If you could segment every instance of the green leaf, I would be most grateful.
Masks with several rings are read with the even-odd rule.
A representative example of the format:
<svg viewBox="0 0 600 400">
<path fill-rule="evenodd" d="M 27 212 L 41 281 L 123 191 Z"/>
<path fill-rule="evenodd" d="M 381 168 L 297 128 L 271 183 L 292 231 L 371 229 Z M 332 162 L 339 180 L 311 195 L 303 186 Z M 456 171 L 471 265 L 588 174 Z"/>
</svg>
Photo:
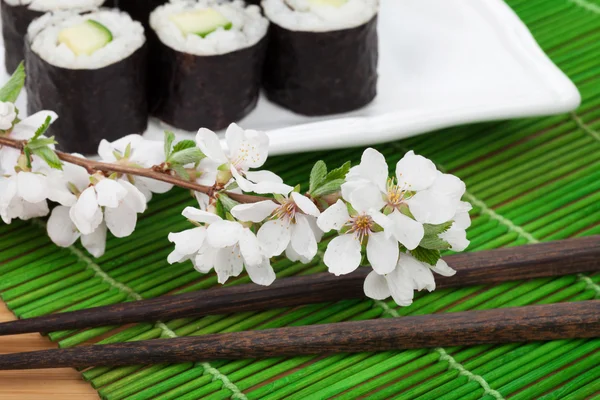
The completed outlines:
<svg viewBox="0 0 600 400">
<path fill-rule="evenodd" d="M 17 99 L 24 85 L 26 76 L 25 71 L 24 64 L 22 61 L 10 78 L 2 88 L 0 88 L 0 101 L 14 103 Z"/>
<path fill-rule="evenodd" d="M 179 177 L 185 180 L 189 180 L 190 179 L 189 175 L 183 166 L 179 164 L 172 164 L 170 167 Z"/>
<path fill-rule="evenodd" d="M 319 187 L 312 193 L 311 193 L 313 197 L 320 197 L 329 194 L 334 193 L 340 190 L 341 186 L 345 181 L 344 179 L 336 179 L 331 181 L 327 182 Z"/>
<path fill-rule="evenodd" d="M 432 235 L 438 235 L 445 232 L 452 226 L 453 222 L 454 221 L 449 221 L 444 223 L 435 225 L 429 224 L 423 224 L 425 236 Z"/>
<path fill-rule="evenodd" d="M 293 192 L 300 193 L 301 189 L 301 185 L 299 184 L 298 184 L 293 188 Z"/>
<path fill-rule="evenodd" d="M 62 163 L 61 161 L 53 150 L 46 146 L 44 147 L 40 147 L 33 149 L 31 149 L 32 153 L 36 155 L 45 161 L 50 167 L 55 169 L 62 170 Z"/>
<path fill-rule="evenodd" d="M 57 144 L 53 136 L 49 138 L 40 138 L 33 140 L 32 140 L 27 143 L 27 147 L 28 147 L 32 150 L 37 148 L 44 147 L 50 145 Z"/>
<path fill-rule="evenodd" d="M 34 135 L 30 140 L 32 141 L 37 139 L 47 131 L 49 127 L 52 120 L 51 116 L 47 116 L 44 122 L 36 131 Z"/>
<path fill-rule="evenodd" d="M 199 148 L 193 147 L 194 148 L 189 148 L 176 152 L 172 153 L 168 160 L 169 163 L 174 163 L 184 165 L 198 162 L 204 158 L 205 156 Z"/>
<path fill-rule="evenodd" d="M 325 162 L 320 160 L 315 163 L 312 169 L 310 174 L 309 189 L 309 193 L 311 193 L 317 188 L 324 182 L 327 175 L 327 168 Z"/>
<path fill-rule="evenodd" d="M 449 243 L 439 237 L 440 234 L 446 232 L 452 225 L 453 221 L 448 221 L 448 222 L 436 225 L 428 224 L 423 224 L 424 230 L 424 236 L 419 245 L 424 248 L 432 250 L 445 250 L 451 247 Z"/>
<path fill-rule="evenodd" d="M 216 202 L 216 213 L 219 217 L 224 218 L 226 218 L 226 212 L 225 208 L 222 203 L 219 197 Z"/>
<path fill-rule="evenodd" d="M 165 131 L 164 134 L 164 147 L 165 159 L 168 159 L 171 154 L 171 152 L 172 144 L 175 139 L 175 135 L 173 132 L 169 131 Z"/>
<path fill-rule="evenodd" d="M 175 144 L 174 148 L 173 149 L 173 153 L 175 153 L 189 148 L 196 147 L 196 143 L 192 140 L 184 140 Z"/>
<path fill-rule="evenodd" d="M 349 161 L 345 163 L 340 167 L 329 172 L 326 177 L 326 181 L 328 182 L 339 179 L 345 179 L 345 178 L 351 167 L 351 163 Z"/>
<path fill-rule="evenodd" d="M 415 258 L 420 261 L 428 264 L 432 266 L 436 265 L 441 256 L 440 252 L 437 250 L 427 249 L 420 246 L 410 251 L 411 255 Z"/>
<path fill-rule="evenodd" d="M 226 212 L 230 212 L 232 208 L 240 204 L 236 201 L 235 201 L 228 196 L 223 193 L 220 193 L 218 197 L 223 207 Z"/>
<path fill-rule="evenodd" d="M 131 142 L 129 142 L 126 147 L 123 157 L 125 158 L 129 158 L 131 155 L 132 146 L 131 148 Z"/>
</svg>

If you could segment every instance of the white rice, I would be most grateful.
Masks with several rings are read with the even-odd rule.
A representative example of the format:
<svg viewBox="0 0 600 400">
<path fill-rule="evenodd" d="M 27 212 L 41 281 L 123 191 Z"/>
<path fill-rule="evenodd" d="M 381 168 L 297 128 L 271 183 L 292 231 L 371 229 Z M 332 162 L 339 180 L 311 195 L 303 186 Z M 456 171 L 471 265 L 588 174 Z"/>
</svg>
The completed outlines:
<svg viewBox="0 0 600 400">
<path fill-rule="evenodd" d="M 341 6 L 337 7 L 326 5 L 318 5 L 312 4 L 307 0 L 262 0 L 262 6 L 266 17 L 272 22 L 286 29 L 296 31 L 323 32 L 353 28 L 364 24 L 372 19 L 376 15 L 379 5 L 379 0 L 349 0 Z"/>
<path fill-rule="evenodd" d="M 98 69 L 118 62 L 128 57 L 141 47 L 146 41 L 141 23 L 132 20 L 127 13 L 116 10 L 101 9 L 97 11 L 81 15 L 71 11 L 63 11 L 46 14 L 32 22 L 28 29 L 28 39 L 34 52 L 47 62 L 58 67 L 73 69 Z M 59 33 L 64 29 L 84 22 L 90 19 L 99 22 L 111 31 L 113 40 L 105 46 L 90 55 L 76 55 L 67 45 L 58 43 Z"/>
<path fill-rule="evenodd" d="M 250 47 L 256 44 L 266 35 L 269 23 L 267 19 L 262 16 L 259 7 L 254 5 L 245 6 L 243 1 L 224 2 L 215 0 L 200 0 L 196 1 L 184 0 L 171 0 L 171 2 L 158 7 L 150 14 L 150 25 L 164 44 L 178 51 L 201 56 L 216 55 L 223 54 Z M 170 19 L 170 15 L 192 10 L 201 10 L 211 8 L 219 12 L 232 23 L 232 27 L 228 30 L 220 28 L 204 37 L 193 34 L 184 34 Z"/>
<path fill-rule="evenodd" d="M 28 8 L 32 10 L 45 12 L 49 11 L 70 10 L 74 9 L 85 10 L 90 10 L 102 6 L 105 0 L 3 0 L 8 4 L 12 6 L 24 5 L 28 5 Z"/>
</svg>

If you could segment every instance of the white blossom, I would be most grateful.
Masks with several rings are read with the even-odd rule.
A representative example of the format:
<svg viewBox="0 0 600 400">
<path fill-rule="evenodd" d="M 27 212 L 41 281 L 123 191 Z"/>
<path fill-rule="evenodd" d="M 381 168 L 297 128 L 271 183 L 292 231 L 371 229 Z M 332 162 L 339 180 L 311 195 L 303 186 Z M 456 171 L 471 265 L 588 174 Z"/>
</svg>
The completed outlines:
<svg viewBox="0 0 600 400">
<path fill-rule="evenodd" d="M 9 224 L 14 219 L 19 219 L 26 220 L 47 215 L 49 211 L 46 199 L 46 192 L 47 184 L 45 176 L 31 172 L 24 172 L 22 171 L 8 176 L 4 176 L 0 175 L 0 216 L 5 223 Z"/>
<path fill-rule="evenodd" d="M 82 235 L 72 221 L 70 215 L 70 207 L 58 206 L 53 209 L 47 224 L 47 231 L 49 236 L 54 243 L 61 247 L 70 247 L 77 239 L 81 238 L 81 243 L 87 251 L 95 257 L 99 257 L 103 255 L 105 251 L 107 227 L 105 223 L 100 223 L 90 234 Z"/>
<path fill-rule="evenodd" d="M 421 290 L 426 289 L 431 292 L 436 288 L 432 270 L 444 276 L 451 276 L 455 274 L 454 270 L 448 266 L 446 262 L 440 259 L 434 267 L 417 260 L 410 255 L 406 254 L 400 254 L 397 265 L 393 271 L 384 275 L 379 274 L 373 270 L 367 277 L 364 283 L 364 292 L 369 297 L 378 300 L 383 300 L 391 296 L 396 303 L 401 306 L 408 306 L 412 303 L 415 290 Z"/>
<path fill-rule="evenodd" d="M 146 198 L 136 187 L 124 180 L 115 180 L 98 176 L 98 182 L 84 189 L 78 197 L 77 202 L 70 208 L 70 217 L 77 229 L 84 235 L 92 234 L 100 225 L 103 221 L 114 236 L 119 237 L 129 236 L 133 231 L 137 222 L 137 213 L 142 213 L 146 208 Z"/>
<path fill-rule="evenodd" d="M 224 283 L 231 277 L 238 276 L 245 268 L 252 281 L 261 285 L 270 285 L 275 279 L 275 274 L 271 266 L 269 257 L 265 256 L 257 238 L 251 230 L 238 221 L 224 220 L 216 214 L 190 207 L 186 207 L 182 214 L 190 220 L 196 222 L 200 226 L 182 232 L 169 234 L 169 240 L 175 244 L 175 249 L 168 257 L 169 263 L 191 260 L 198 271 L 206 273 L 213 269 L 216 271 L 219 283 Z"/>
<path fill-rule="evenodd" d="M 472 208 L 471 204 L 467 202 L 460 202 L 459 206 L 455 215 L 452 219 L 453 222 L 451 226 L 447 231 L 440 234 L 439 237 L 449 243 L 451 250 L 459 252 L 465 250 L 469 244 L 466 234 L 466 230 L 471 224 L 469 212 Z"/>
<path fill-rule="evenodd" d="M 268 156 L 268 150 L 269 140 L 267 135 L 263 132 L 252 130 L 244 130 L 233 122 L 226 131 L 227 152 L 223 149 L 217 135 L 208 129 L 201 128 L 196 135 L 196 144 L 208 159 L 204 164 L 203 172 L 210 178 L 215 178 L 212 184 L 217 183 L 225 187 L 233 179 L 242 191 L 263 194 L 271 193 L 288 194 L 293 188 L 285 184 L 280 177 L 269 171 L 249 171 L 252 169 L 261 167 L 265 162 Z M 205 180 L 203 184 L 209 184 Z"/>
<path fill-rule="evenodd" d="M 0 102 L 0 130 L 7 130 L 12 127 L 13 123 L 17 116 L 16 108 L 14 104 L 10 102 Z"/>
<path fill-rule="evenodd" d="M 99 145 L 98 154 L 103 162 L 114 163 L 127 166 L 149 168 L 159 165 L 165 161 L 164 146 L 163 142 L 144 139 L 141 135 L 131 134 L 112 142 L 102 140 Z M 152 198 L 152 193 L 164 193 L 170 190 L 174 185 L 149 178 L 131 175 L 123 175 L 118 179 L 127 180 L 131 183 L 143 193 L 148 201 Z"/>
<path fill-rule="evenodd" d="M 340 235 L 331 240 L 327 247 L 324 257 L 324 262 L 330 271 L 336 275 L 342 275 L 354 271 L 360 264 L 362 257 L 361 252 L 362 246 L 366 240 L 366 252 L 367 258 L 374 270 L 381 274 L 389 273 L 394 269 L 399 253 L 398 243 L 389 233 L 385 231 L 385 227 L 390 225 L 389 218 L 373 207 L 371 203 L 362 198 L 360 202 L 351 203 L 354 210 L 352 216 L 345 202 L 340 199 L 321 214 L 317 221 L 319 228 L 325 232 L 332 230 L 340 231 Z"/>
<path fill-rule="evenodd" d="M 233 216 L 242 221 L 261 222 L 270 217 L 272 218 L 263 224 L 257 232 L 257 236 L 266 256 L 271 257 L 281 255 L 285 250 L 287 259 L 308 263 L 314 258 L 317 252 L 317 243 L 321 240 L 323 233 L 316 224 L 316 218 L 320 215 L 320 211 L 310 199 L 296 192 L 292 192 L 289 197 L 283 197 L 279 203 L 267 200 L 255 203 L 238 205 L 232 208 L 231 212 Z"/>
<path fill-rule="evenodd" d="M 58 117 L 53 111 L 41 111 L 30 116 L 16 124 L 12 129 L 4 134 L 5 137 L 16 140 L 28 140 L 32 138 L 39 127 L 43 125 L 48 116 L 51 118 L 51 123 L 55 121 Z M 18 149 L 6 146 L 0 146 L 0 172 L 9 173 L 13 172 L 21 153 Z M 54 148 L 52 144 L 50 147 Z"/>
</svg>

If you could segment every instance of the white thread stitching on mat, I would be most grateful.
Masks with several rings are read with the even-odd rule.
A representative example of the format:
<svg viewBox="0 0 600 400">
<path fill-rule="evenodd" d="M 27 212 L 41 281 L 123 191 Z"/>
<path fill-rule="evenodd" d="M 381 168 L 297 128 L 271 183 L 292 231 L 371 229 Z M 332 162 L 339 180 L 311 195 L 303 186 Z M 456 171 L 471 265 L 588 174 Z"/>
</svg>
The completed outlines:
<svg viewBox="0 0 600 400">
<path fill-rule="evenodd" d="M 599 133 L 588 126 L 575 112 L 571 112 L 570 115 L 571 117 L 576 123 L 580 128 L 590 135 L 595 139 L 600 142 L 600 133 Z M 599 5 L 599 9 L 600 11 L 600 7 Z"/>
<path fill-rule="evenodd" d="M 206 373 L 212 375 L 212 381 L 220 380 L 225 388 L 231 391 L 233 394 L 231 397 L 232 399 L 247 400 L 247 398 L 235 384 L 229 380 L 229 379 L 226 375 L 221 373 L 218 369 L 214 368 L 210 363 L 206 362 L 196 363 L 203 368 Z M 162 322 L 158 322 L 157 325 L 165 332 L 166 336 L 171 338 L 175 338 L 179 337 L 174 331 L 169 328 Z"/>
<path fill-rule="evenodd" d="M 470 193 L 466 192 L 464 196 L 468 199 L 471 204 L 476 206 L 481 209 L 481 214 L 484 214 L 495 220 L 496 220 L 508 227 L 512 231 L 520 235 L 526 239 L 531 243 L 539 243 L 539 241 L 528 232 L 521 227 L 515 224 L 510 220 L 500 215 L 490 208 L 482 201 L 478 199 Z"/>
<path fill-rule="evenodd" d="M 577 275 L 579 281 L 583 281 L 586 285 L 586 290 L 590 290 L 595 292 L 595 298 L 600 298 L 600 286 L 593 282 L 591 278 L 580 273 L 580 274 Z"/>
<path fill-rule="evenodd" d="M 143 297 L 129 287 L 119 282 L 103 271 L 101 267 L 79 249 L 73 246 L 69 246 L 68 250 L 87 266 L 93 270 L 96 276 L 100 277 L 103 281 L 125 293 L 132 298 L 136 300 L 143 300 Z M 203 362 L 198 364 L 208 373 L 213 376 L 212 381 L 219 380 L 222 382 L 223 386 L 233 393 L 231 399 L 248 400 L 239 388 L 217 369 L 213 367 L 207 362 Z M 165 324 L 160 321 L 154 324 L 168 337 L 175 338 L 179 336 Z M 38 219 L 33 219 L 32 223 L 45 229 L 47 225 Z"/>
<path fill-rule="evenodd" d="M 578 6 L 582 8 L 597 14 L 600 14 L 600 6 L 597 5 L 589 2 L 585 0 L 569 0 L 567 1 Z"/>
<path fill-rule="evenodd" d="M 503 396 L 497 391 L 492 388 L 482 376 L 473 373 L 467 369 L 457 361 L 441 347 L 432 349 L 441 355 L 439 360 L 448 362 L 449 368 L 458 371 L 459 375 L 463 375 L 469 380 L 478 383 L 484 391 L 484 393 L 493 397 L 497 400 L 505 400 Z M 396 310 L 390 307 L 384 302 L 380 300 L 374 300 L 374 302 L 386 312 L 393 317 L 396 318 L 401 317 Z"/>
<path fill-rule="evenodd" d="M 504 400 L 503 396 L 497 391 L 491 388 L 484 378 L 479 375 L 474 374 L 466 369 L 442 348 L 434 348 L 441 355 L 439 359 L 448 362 L 449 366 L 460 372 L 459 375 L 463 375 L 469 380 L 477 382 L 484 390 L 484 393 L 493 397 L 498 400 Z"/>
</svg>

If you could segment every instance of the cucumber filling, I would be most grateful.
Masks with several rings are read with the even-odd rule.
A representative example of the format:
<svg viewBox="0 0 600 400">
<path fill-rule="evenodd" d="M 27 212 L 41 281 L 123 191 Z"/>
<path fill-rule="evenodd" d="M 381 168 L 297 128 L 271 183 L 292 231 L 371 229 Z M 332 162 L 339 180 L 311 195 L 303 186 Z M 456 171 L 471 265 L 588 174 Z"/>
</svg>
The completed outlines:
<svg viewBox="0 0 600 400">
<path fill-rule="evenodd" d="M 59 33 L 58 38 L 59 43 L 64 44 L 72 50 L 77 56 L 84 55 L 90 55 L 102 48 L 112 41 L 113 37 L 111 31 L 99 22 L 90 19 L 80 24 L 69 27 L 64 29 Z"/>
<path fill-rule="evenodd" d="M 220 28 L 227 30 L 231 29 L 232 23 L 216 10 L 209 8 L 208 9 L 198 10 L 180 13 L 170 16 L 170 20 L 185 34 L 193 34 L 204 37 Z"/>
</svg>

